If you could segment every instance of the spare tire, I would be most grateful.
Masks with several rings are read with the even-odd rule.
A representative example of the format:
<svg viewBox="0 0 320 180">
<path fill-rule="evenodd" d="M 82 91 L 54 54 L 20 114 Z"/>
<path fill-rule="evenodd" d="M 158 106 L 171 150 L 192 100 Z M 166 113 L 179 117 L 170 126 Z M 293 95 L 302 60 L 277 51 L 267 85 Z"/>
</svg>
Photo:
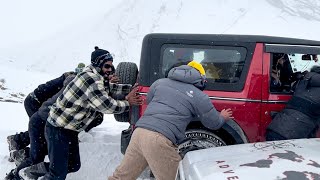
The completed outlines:
<svg viewBox="0 0 320 180">
<path fill-rule="evenodd" d="M 116 69 L 115 73 L 119 78 L 120 79 L 119 83 L 122 84 L 129 84 L 134 85 L 136 82 L 138 73 L 138 69 L 136 64 L 131 62 L 122 62 L 120 63 L 119 63 Z M 125 113 L 118 114 L 114 114 L 116 121 L 121 122 L 129 122 L 130 118 L 130 112 L 123 112 Z M 124 94 L 124 96 L 122 97 L 124 97 L 128 94 Z"/>
</svg>

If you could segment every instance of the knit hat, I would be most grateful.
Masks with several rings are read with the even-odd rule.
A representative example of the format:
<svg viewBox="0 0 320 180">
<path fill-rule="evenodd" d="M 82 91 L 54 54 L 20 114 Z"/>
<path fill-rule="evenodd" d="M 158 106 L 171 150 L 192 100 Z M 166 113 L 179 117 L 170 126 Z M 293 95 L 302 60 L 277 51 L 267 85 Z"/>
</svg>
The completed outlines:
<svg viewBox="0 0 320 180">
<path fill-rule="evenodd" d="M 100 67 L 107 61 L 113 61 L 113 57 L 112 56 L 107 50 L 99 49 L 100 48 L 96 46 L 94 51 L 91 53 L 91 64 L 96 67 Z"/>
<path fill-rule="evenodd" d="M 195 86 L 201 90 L 203 91 L 205 89 L 207 82 L 205 74 L 205 71 L 202 65 L 199 63 L 193 60 L 193 62 L 192 60 L 189 64 L 188 62 L 188 66 L 192 67 L 197 70 L 198 70 L 199 74 L 200 72 L 201 77 L 201 81 L 196 83 L 196 84 L 193 85 Z"/>
<path fill-rule="evenodd" d="M 202 65 L 199 63 L 193 60 L 194 61 L 189 62 L 187 65 L 192 67 L 199 71 L 202 76 L 205 76 L 205 71 Z"/>
<path fill-rule="evenodd" d="M 79 63 L 77 67 L 76 66 L 75 71 L 78 75 L 78 73 L 82 72 L 85 66 L 85 64 L 83 63 Z"/>
</svg>

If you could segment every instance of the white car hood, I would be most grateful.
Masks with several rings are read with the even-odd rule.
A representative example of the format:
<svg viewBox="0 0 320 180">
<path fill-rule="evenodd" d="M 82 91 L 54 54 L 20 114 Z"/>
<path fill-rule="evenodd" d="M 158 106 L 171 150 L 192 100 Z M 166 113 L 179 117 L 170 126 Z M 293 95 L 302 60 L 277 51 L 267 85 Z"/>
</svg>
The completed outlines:
<svg viewBox="0 0 320 180">
<path fill-rule="evenodd" d="M 320 138 L 314 139 L 306 139 L 279 141 L 253 143 L 212 148 L 188 152 L 184 158 L 180 163 L 179 172 L 186 180 L 203 180 L 222 179 L 226 180 L 241 179 L 248 180 L 255 179 L 278 180 L 283 179 L 287 180 L 314 179 L 320 180 Z"/>
</svg>

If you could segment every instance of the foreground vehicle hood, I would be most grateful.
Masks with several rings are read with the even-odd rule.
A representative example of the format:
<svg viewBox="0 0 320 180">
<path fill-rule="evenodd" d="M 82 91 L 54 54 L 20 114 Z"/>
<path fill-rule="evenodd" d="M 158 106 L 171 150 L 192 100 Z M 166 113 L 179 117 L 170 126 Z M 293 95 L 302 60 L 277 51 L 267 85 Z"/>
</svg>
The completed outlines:
<svg viewBox="0 0 320 180">
<path fill-rule="evenodd" d="M 262 142 L 250 144 L 245 144 L 219 147 L 188 152 L 184 158 L 180 163 L 179 168 L 179 173 L 180 179 L 195 180 L 223 179 L 225 180 L 242 179 L 246 180 L 255 179 L 278 180 L 283 179 L 287 180 L 314 179 L 320 179 L 320 138 L 314 139 L 306 139 L 279 141 L 267 142 Z"/>
</svg>

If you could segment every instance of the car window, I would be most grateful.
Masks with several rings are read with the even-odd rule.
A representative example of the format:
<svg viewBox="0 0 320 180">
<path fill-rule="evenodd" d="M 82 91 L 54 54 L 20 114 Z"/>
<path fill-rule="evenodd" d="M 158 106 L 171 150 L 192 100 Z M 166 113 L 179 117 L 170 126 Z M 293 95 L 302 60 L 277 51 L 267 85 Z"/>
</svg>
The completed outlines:
<svg viewBox="0 0 320 180">
<path fill-rule="evenodd" d="M 237 83 L 240 79 L 240 77 L 244 67 L 246 54 L 246 49 L 242 47 L 229 47 L 217 46 L 213 47 L 166 47 L 164 50 L 162 64 L 162 74 L 165 75 L 175 63 L 184 62 L 194 60 L 202 64 L 206 71 L 206 76 L 209 83 L 217 82 L 220 83 Z"/>
<path fill-rule="evenodd" d="M 320 56 L 315 54 L 308 54 L 292 53 L 288 54 L 284 53 L 271 53 L 272 61 L 270 68 L 270 92 L 277 93 L 292 93 L 295 82 L 302 76 L 303 72 L 308 71 L 315 65 L 320 65 L 319 58 Z"/>
</svg>

